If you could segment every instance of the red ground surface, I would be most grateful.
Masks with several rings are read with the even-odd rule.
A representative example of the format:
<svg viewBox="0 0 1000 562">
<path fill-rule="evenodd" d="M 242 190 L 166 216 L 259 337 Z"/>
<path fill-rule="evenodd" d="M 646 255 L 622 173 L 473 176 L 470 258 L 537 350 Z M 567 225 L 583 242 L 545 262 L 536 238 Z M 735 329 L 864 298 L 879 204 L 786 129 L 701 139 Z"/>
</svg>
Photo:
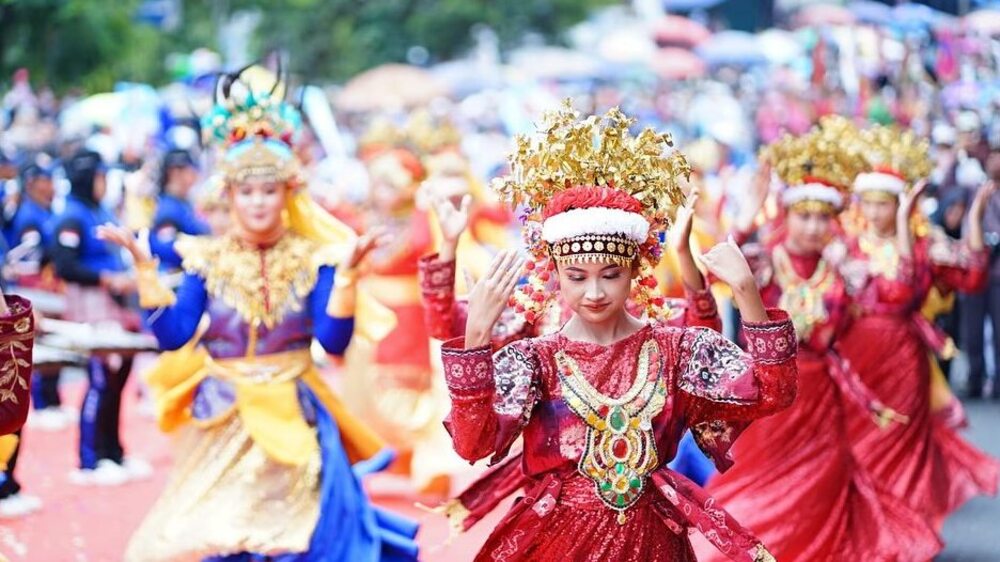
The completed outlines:
<svg viewBox="0 0 1000 562">
<path fill-rule="evenodd" d="M 162 489 L 171 464 L 170 438 L 158 431 L 153 420 L 139 414 L 134 389 L 130 383 L 124 408 L 124 442 L 129 453 L 143 457 L 156 467 L 155 477 L 150 481 L 130 483 L 116 488 L 80 488 L 70 484 L 66 476 L 76 465 L 76 427 L 54 433 L 25 429 L 22 455 L 17 467 L 17 476 L 26 493 L 40 497 L 44 503 L 43 510 L 22 519 L 0 521 L 0 553 L 13 562 L 118 562 L 128 539 Z M 400 494 L 405 487 L 391 477 L 379 477 L 368 483 L 376 502 L 421 521 L 422 527 L 418 538 L 422 551 L 421 560 L 452 562 L 470 560 L 502 514 L 503 508 L 470 531 L 446 545 L 448 534 L 447 521 L 442 517 L 429 514 L 415 507 L 415 497 Z M 82 391 L 82 384 L 73 384 L 63 392 L 70 404 L 78 404 Z"/>
</svg>

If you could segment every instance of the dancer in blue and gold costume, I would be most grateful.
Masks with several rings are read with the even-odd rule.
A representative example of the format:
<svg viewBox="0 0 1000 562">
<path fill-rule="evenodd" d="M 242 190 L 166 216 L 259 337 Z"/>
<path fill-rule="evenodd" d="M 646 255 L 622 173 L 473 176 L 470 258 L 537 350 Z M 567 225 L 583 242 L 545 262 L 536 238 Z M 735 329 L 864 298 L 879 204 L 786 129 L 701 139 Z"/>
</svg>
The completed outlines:
<svg viewBox="0 0 1000 562">
<path fill-rule="evenodd" d="M 415 561 L 415 524 L 370 505 L 358 478 L 362 472 L 383 466 L 391 460 L 380 439 L 349 415 L 314 367 L 309 348 L 314 337 L 328 353 L 342 354 L 352 337 L 377 337 L 388 329 L 377 325 L 365 297 L 354 288 L 353 269 L 378 242 L 377 234 L 359 237 L 320 209 L 301 188 L 298 161 L 290 147 L 299 122 L 297 112 L 269 94 L 250 91 L 240 100 L 225 94 L 214 112 L 206 118 L 206 129 L 223 143 L 220 168 L 234 221 L 229 233 L 216 237 L 180 237 L 175 245 L 186 274 L 175 295 L 158 282 L 156 262 L 127 229 L 107 226 L 100 236 L 131 251 L 139 273 L 141 306 L 149 312 L 148 324 L 166 352 L 147 380 L 156 394 L 160 427 L 179 432 L 174 472 L 164 492 L 132 538 L 124 559 L 132 562 L 203 559 L 218 562 L 282 561 Z"/>
</svg>

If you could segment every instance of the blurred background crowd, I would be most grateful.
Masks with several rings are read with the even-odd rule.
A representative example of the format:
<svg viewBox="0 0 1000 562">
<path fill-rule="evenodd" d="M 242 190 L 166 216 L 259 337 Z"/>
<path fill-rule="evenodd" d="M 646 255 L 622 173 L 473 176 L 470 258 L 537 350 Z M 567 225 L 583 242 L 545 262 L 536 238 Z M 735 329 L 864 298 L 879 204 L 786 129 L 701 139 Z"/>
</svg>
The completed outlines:
<svg viewBox="0 0 1000 562">
<path fill-rule="evenodd" d="M 958 239 L 975 190 L 989 178 L 1000 182 L 1000 3 L 983 0 L 873 1 L 743 0 L 325 0 L 123 0 L 112 2 L 38 0 L 0 3 L 0 191 L 4 237 L 1 241 L 5 282 L 58 293 L 61 281 L 49 264 L 50 231 L 26 241 L 18 225 L 35 206 L 46 216 L 59 216 L 71 189 L 66 161 L 83 147 L 97 152 L 107 167 L 107 187 L 100 202 L 123 223 L 137 230 L 152 227 L 157 203 L 165 194 L 189 201 L 214 232 L 225 230 L 227 215 L 211 177 L 213 154 L 203 147 L 200 120 L 212 106 L 219 73 L 253 65 L 243 78 L 269 84 L 282 76 L 284 96 L 303 111 L 307 134 L 299 149 L 312 195 L 337 217 L 362 230 L 370 214 L 405 206 L 405 197 L 419 209 L 424 188 L 405 193 L 373 178 L 387 176 L 365 158 L 373 146 L 405 146 L 420 159 L 409 171 L 416 185 L 432 176 L 458 176 L 483 210 L 495 203 L 485 185 L 503 172 L 514 134 L 530 132 L 541 113 L 568 97 L 585 114 L 619 106 L 643 125 L 670 132 L 693 166 L 693 181 L 701 187 L 696 232 L 701 248 L 712 246 L 744 218 L 752 190 L 758 148 L 786 133 L 803 134 L 824 115 L 842 114 L 862 123 L 900 124 L 929 139 L 935 165 L 921 209 L 927 219 Z M 982 295 L 963 295 L 940 305 L 938 321 L 964 353 L 942 367 L 961 397 L 1000 397 L 1000 329 L 991 323 L 1000 316 L 1000 200 L 993 198 L 985 213 L 986 242 L 991 247 L 990 288 Z M 59 407 L 59 391 L 48 378 L 34 424 L 52 429 L 71 425 L 72 408 Z M 519 243 L 516 217 L 499 208 L 481 216 L 501 234 L 477 238 L 488 251 Z M 130 294 L 127 280 L 118 280 L 114 293 Z M 437 158 L 446 146 L 460 159 Z"/>
</svg>

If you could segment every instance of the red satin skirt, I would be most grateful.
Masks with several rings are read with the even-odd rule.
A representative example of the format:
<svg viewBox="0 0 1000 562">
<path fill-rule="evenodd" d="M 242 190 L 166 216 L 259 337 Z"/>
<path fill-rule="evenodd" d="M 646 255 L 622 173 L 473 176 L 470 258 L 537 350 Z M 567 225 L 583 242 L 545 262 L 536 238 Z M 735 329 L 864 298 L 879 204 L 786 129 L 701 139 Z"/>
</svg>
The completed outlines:
<svg viewBox="0 0 1000 562">
<path fill-rule="evenodd" d="M 726 472 L 713 478 L 706 488 L 733 516 L 757 535 L 780 562 L 841 562 L 847 560 L 874 562 L 926 561 L 941 549 L 938 539 L 923 517 L 886 492 L 878 490 L 854 460 L 848 440 L 843 398 L 830 375 L 825 358 L 800 351 L 797 362 L 799 377 L 796 401 L 789 409 L 755 422 L 736 442 L 733 451 L 735 465 Z M 722 561 L 727 559 L 710 547 L 703 548 L 698 543 L 699 560 Z"/>
<path fill-rule="evenodd" d="M 605 562 L 697 562 L 685 530 L 670 513 L 673 508 L 651 485 L 635 505 L 626 511 L 627 516 L 624 524 L 618 524 L 617 513 L 605 506 L 596 496 L 593 483 L 577 473 L 566 474 L 561 481 L 544 481 L 532 487 L 523 498 L 519 499 L 489 537 L 475 559 L 479 562 Z"/>
<path fill-rule="evenodd" d="M 883 403 L 910 418 L 906 424 L 895 423 L 883 430 L 872 424 L 868 415 L 859 408 L 849 409 L 848 428 L 856 458 L 875 481 L 922 513 L 939 529 L 945 518 L 973 496 L 984 494 L 996 495 L 1000 465 L 996 460 L 975 448 L 930 412 L 930 377 L 927 348 L 906 318 L 886 316 L 865 316 L 857 319 L 841 342 L 842 354 Z"/>
</svg>

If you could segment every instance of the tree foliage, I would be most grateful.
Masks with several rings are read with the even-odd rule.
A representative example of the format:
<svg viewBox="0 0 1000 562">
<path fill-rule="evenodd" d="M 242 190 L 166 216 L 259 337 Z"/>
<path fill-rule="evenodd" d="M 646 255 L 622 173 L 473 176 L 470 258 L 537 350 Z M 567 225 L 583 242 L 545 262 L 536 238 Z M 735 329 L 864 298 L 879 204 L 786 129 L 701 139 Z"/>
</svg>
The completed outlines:
<svg viewBox="0 0 1000 562">
<path fill-rule="evenodd" d="M 0 84 L 4 83 L 17 67 L 31 69 L 33 81 L 50 84 L 60 91 L 76 87 L 92 92 L 106 90 L 119 80 L 159 83 L 169 78 L 164 59 L 171 52 L 185 52 L 197 47 L 218 48 L 218 28 L 232 14 L 241 10 L 258 11 L 262 16 L 255 43 L 256 55 L 278 47 L 290 53 L 293 70 L 311 81 L 341 80 L 383 62 L 403 61 L 411 47 L 425 47 L 432 60 L 443 60 L 461 54 L 472 42 L 470 31 L 479 22 L 495 29 L 503 46 L 513 46 L 529 31 L 557 40 L 562 30 L 586 17 L 590 9 L 615 0 L 183 0 L 183 20 L 176 30 L 166 32 L 134 20 L 140 0 L 0 0 Z"/>
</svg>

